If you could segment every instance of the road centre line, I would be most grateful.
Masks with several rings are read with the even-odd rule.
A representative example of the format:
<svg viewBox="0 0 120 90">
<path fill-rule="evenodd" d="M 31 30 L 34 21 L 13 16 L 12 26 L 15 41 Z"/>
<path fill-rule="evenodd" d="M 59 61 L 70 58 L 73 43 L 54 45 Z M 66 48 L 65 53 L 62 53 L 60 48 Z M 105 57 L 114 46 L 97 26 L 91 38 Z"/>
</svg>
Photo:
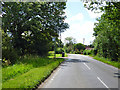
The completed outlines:
<svg viewBox="0 0 120 90">
<path fill-rule="evenodd" d="M 110 88 L 98 77 L 97 78 L 106 88 Z"/>
<path fill-rule="evenodd" d="M 88 65 L 84 63 L 84 64 L 90 71 L 90 67 L 88 67 Z"/>
</svg>

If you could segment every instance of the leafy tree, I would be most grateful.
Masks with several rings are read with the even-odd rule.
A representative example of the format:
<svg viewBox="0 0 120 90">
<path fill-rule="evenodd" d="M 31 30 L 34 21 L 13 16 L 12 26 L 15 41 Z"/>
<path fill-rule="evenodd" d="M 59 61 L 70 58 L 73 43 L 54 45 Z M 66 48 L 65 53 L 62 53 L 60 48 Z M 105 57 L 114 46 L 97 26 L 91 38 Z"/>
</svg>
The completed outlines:
<svg viewBox="0 0 120 90">
<path fill-rule="evenodd" d="M 101 17 L 97 19 L 98 23 L 95 23 L 94 34 L 92 34 L 96 37 L 94 42 L 94 46 L 100 56 L 106 57 L 111 59 L 112 60 L 116 61 L 120 60 L 120 55 L 119 57 L 120 53 L 120 2 L 104 2 L 104 3 L 97 1 L 99 2 L 92 2 L 84 5 L 88 8 L 88 9 L 96 11 L 97 10 L 102 10 L 100 11 L 104 12 L 102 16 Z M 93 7 L 97 5 L 99 7 Z"/>
<path fill-rule="evenodd" d="M 81 43 L 76 43 L 78 44 L 74 44 L 74 48 L 79 50 L 79 52 L 82 48 L 84 50 L 85 49 L 85 45 L 84 45 Z"/>
<path fill-rule="evenodd" d="M 13 48 L 18 51 L 20 56 L 27 54 L 35 54 L 42 55 L 40 56 L 46 55 L 49 49 L 49 45 L 52 40 L 52 37 L 58 37 L 58 32 L 64 32 L 67 27 L 68 29 L 68 24 L 64 22 L 66 16 L 63 16 L 64 12 L 65 14 L 64 10 L 66 7 L 66 3 L 64 2 L 59 3 L 53 2 L 43 2 L 45 3 L 37 2 L 24 2 L 26 3 L 20 2 L 5 2 L 3 3 L 2 4 L 3 11 L 2 24 L 2 28 L 5 34 L 6 34 L 12 39 L 10 40 L 9 40 L 11 44 L 11 48 Z M 7 42 L 3 42 L 4 44 Z M 5 47 L 5 46 L 6 45 L 2 46 Z"/>
<path fill-rule="evenodd" d="M 66 43 L 65 48 L 67 49 L 65 49 L 67 53 L 75 51 L 74 50 L 74 45 L 76 42 L 75 38 L 71 37 L 66 37 L 65 40 L 65 45 Z"/>
</svg>

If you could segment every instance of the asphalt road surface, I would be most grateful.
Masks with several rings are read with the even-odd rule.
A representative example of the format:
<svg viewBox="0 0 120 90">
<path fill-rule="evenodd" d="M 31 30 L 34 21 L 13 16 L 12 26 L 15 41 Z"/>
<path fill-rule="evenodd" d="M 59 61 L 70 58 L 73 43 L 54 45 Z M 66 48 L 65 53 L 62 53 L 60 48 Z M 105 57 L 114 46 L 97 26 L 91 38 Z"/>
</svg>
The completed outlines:
<svg viewBox="0 0 120 90">
<path fill-rule="evenodd" d="M 44 83 L 39 86 L 39 88 L 107 88 L 105 89 L 118 88 L 119 86 L 119 85 L 118 81 L 120 76 L 119 77 L 118 69 L 112 66 L 108 65 L 96 60 L 91 58 L 92 57 L 82 55 L 74 54 L 69 54 L 68 57 L 68 59 L 57 68 L 53 73 Z"/>
</svg>

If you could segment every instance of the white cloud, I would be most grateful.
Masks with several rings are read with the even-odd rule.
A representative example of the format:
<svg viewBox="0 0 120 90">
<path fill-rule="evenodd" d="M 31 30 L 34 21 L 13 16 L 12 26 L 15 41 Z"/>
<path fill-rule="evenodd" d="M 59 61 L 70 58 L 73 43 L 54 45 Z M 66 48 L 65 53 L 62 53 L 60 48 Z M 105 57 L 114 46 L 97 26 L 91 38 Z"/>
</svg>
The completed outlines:
<svg viewBox="0 0 120 90">
<path fill-rule="evenodd" d="M 91 36 L 93 36 L 93 32 L 94 22 L 88 21 L 86 22 L 85 23 L 81 25 L 78 23 L 71 24 L 70 28 L 66 31 L 67 32 L 62 33 L 62 40 L 64 43 L 64 38 L 67 37 L 71 36 L 75 38 L 77 41 L 77 43 L 83 43 L 83 38 L 85 38 L 85 44 L 88 45 L 91 43 L 89 42 L 94 40 L 94 37 Z"/>
<path fill-rule="evenodd" d="M 69 22 L 68 23 L 75 21 L 79 21 L 83 20 L 84 17 L 82 13 L 78 13 L 77 15 L 73 16 L 70 18 L 65 20 L 65 22 Z"/>
</svg>

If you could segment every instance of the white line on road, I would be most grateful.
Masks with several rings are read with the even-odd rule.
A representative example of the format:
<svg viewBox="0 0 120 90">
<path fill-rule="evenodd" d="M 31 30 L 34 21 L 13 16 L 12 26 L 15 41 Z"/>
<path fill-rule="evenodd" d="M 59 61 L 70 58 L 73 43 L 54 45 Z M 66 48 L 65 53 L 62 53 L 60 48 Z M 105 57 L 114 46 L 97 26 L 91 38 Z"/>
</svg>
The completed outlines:
<svg viewBox="0 0 120 90">
<path fill-rule="evenodd" d="M 44 83 L 46 89 L 51 82 L 52 84 L 52 82 L 60 70 L 60 68 L 58 68 L 56 72 L 55 72 L 53 76 L 51 76 L 51 81 L 50 79 L 48 83 L 46 83 L 46 86 Z"/>
<path fill-rule="evenodd" d="M 88 67 L 88 65 L 84 63 L 84 64 L 90 71 L 90 67 Z"/>
<path fill-rule="evenodd" d="M 97 77 L 100 82 L 107 88 L 110 88 L 98 77 Z"/>
</svg>

